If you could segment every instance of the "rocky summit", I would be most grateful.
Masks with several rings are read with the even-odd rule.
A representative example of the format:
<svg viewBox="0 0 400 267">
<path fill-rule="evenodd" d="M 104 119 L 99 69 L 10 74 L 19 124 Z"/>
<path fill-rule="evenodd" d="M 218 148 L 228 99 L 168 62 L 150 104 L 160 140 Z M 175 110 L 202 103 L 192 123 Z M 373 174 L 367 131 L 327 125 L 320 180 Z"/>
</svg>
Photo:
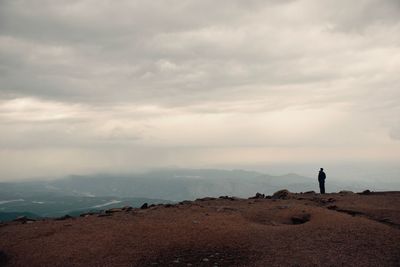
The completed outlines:
<svg viewBox="0 0 400 267">
<path fill-rule="evenodd" d="M 30 220 L 25 218 L 0 225 L 0 266 L 400 266 L 400 192 L 364 192 L 359 194 L 346 191 L 322 195 L 313 192 L 297 193 L 282 190 L 271 196 L 265 196 L 260 193 L 249 199 L 244 199 L 225 196 L 218 198 L 205 198 L 194 201 L 185 201 L 172 205 L 156 205 L 139 208 L 128 207 L 90 214 L 76 218 L 66 217 L 59 219 Z"/>
</svg>

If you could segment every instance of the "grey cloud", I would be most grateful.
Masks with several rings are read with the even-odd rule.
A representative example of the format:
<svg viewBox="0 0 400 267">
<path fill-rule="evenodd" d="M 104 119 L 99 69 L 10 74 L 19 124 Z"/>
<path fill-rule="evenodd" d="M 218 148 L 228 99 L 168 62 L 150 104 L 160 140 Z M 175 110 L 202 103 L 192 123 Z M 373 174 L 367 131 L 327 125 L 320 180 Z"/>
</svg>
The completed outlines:
<svg viewBox="0 0 400 267">
<path fill-rule="evenodd" d="M 149 2 L 145 1 L 133 1 L 123 2 L 118 5 L 105 1 L 93 8 L 94 2 L 90 1 L 43 2 L 3 1 L 0 16 L 2 21 L 0 29 L 4 43 L 0 52 L 2 60 L 2 78 L 0 90 L 5 94 L 15 96 L 33 96 L 68 101 L 97 102 L 131 101 L 137 103 L 153 103 L 161 105 L 181 105 L 185 103 L 210 101 L 227 97 L 256 97 L 260 94 L 270 94 L 270 87 L 300 85 L 307 87 L 323 87 L 324 83 L 337 81 L 355 73 L 340 71 L 360 58 L 356 49 L 366 52 L 375 49 L 374 45 L 357 37 L 345 37 L 322 31 L 324 24 L 332 21 L 346 28 L 351 28 L 349 24 L 366 24 L 365 18 L 372 11 L 384 14 L 388 10 L 397 10 L 393 1 L 388 1 L 376 8 L 377 1 L 362 1 L 360 12 L 357 4 L 346 4 L 339 2 L 330 2 L 327 6 L 311 1 L 221 1 L 217 6 L 211 1 L 189 1 L 184 4 L 178 1 Z M 311 13 L 314 17 L 298 16 L 295 12 L 306 11 L 308 6 L 313 7 Z M 160 67 L 160 61 L 175 67 L 169 69 Z M 370 10 L 364 16 L 361 10 Z M 351 17 L 355 22 L 345 22 Z M 338 44 L 331 43 L 337 40 Z"/>
<path fill-rule="evenodd" d="M 168 160 L 168 147 L 256 146 L 285 146 L 289 149 L 298 146 L 332 148 L 332 159 L 346 152 L 338 150 L 344 146 L 355 146 L 353 155 L 363 156 L 363 149 L 373 146 L 374 152 L 390 144 L 390 155 L 397 149 L 399 108 L 400 30 L 400 5 L 397 0 L 325 1 L 312 0 L 264 1 L 258 0 L 144 1 L 50 1 L 0 0 L 0 148 L 9 149 L 71 148 L 117 150 L 124 146 L 150 148 L 152 154 L 162 147 Z M 249 161 L 262 159 L 250 155 Z M 194 163 L 196 152 L 194 156 L 186 160 Z"/>
<path fill-rule="evenodd" d="M 381 1 L 371 0 L 364 0 L 360 1 L 354 1 L 346 3 L 346 6 L 342 6 L 338 8 L 336 13 L 331 14 L 330 20 L 333 24 L 335 30 L 347 32 L 353 32 L 363 34 L 367 28 L 375 26 L 380 27 L 399 23 L 398 19 L 400 15 L 400 2 L 396 0 Z M 339 5 L 340 1 L 331 1 L 333 10 Z"/>
</svg>

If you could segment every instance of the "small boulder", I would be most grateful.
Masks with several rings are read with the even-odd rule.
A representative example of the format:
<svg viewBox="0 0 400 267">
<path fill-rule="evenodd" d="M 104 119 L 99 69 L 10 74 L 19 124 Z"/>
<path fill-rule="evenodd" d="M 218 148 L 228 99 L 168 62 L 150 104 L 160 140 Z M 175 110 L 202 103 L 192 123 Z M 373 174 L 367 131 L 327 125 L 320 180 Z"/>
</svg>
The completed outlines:
<svg viewBox="0 0 400 267">
<path fill-rule="evenodd" d="M 304 194 L 316 194 L 316 192 L 314 191 L 308 191 L 306 192 L 302 193 Z"/>
<path fill-rule="evenodd" d="M 179 202 L 179 205 L 188 205 L 192 203 L 192 201 L 187 200 Z"/>
<path fill-rule="evenodd" d="M 124 211 L 128 212 L 133 210 L 134 209 L 130 206 L 125 206 L 121 209 Z"/>
<path fill-rule="evenodd" d="M 280 190 L 276 192 L 272 195 L 272 199 L 286 199 L 290 198 L 291 193 L 288 190 L 284 189 L 282 190 Z"/>
<path fill-rule="evenodd" d="M 35 219 L 31 219 L 25 216 L 20 216 L 13 220 L 15 222 L 20 222 L 24 224 L 26 223 L 30 223 L 36 221 Z"/>
<path fill-rule="evenodd" d="M 113 209 L 109 209 L 104 212 L 109 214 L 112 213 L 121 212 L 124 210 L 120 208 L 111 208 Z"/>
<path fill-rule="evenodd" d="M 393 224 L 392 220 L 390 219 L 392 218 L 384 217 L 386 218 L 382 218 L 377 221 L 379 221 L 385 223 Z"/>
<path fill-rule="evenodd" d="M 83 213 L 78 216 L 82 217 L 89 217 L 89 216 L 97 214 L 99 212 L 86 212 L 88 213 Z"/>
<path fill-rule="evenodd" d="M 262 193 L 257 192 L 255 196 L 248 198 L 251 199 L 264 199 L 265 198 L 265 194 L 260 194 Z"/>
<path fill-rule="evenodd" d="M 234 197 L 224 196 L 220 196 L 219 199 L 224 199 L 233 201 L 237 199 Z"/>
<path fill-rule="evenodd" d="M 56 220 L 60 221 L 69 219 L 73 218 L 73 217 L 67 214 L 68 215 L 65 215 L 61 217 L 56 218 L 55 220 Z"/>
<path fill-rule="evenodd" d="M 141 209 L 147 209 L 148 207 L 148 203 L 144 203 L 140 208 Z"/>
<path fill-rule="evenodd" d="M 199 198 L 194 201 L 211 201 L 217 199 L 213 197 L 205 197 L 203 198 Z"/>
<path fill-rule="evenodd" d="M 371 191 L 367 189 L 367 190 L 362 191 L 364 192 L 362 192 L 358 194 L 365 195 L 369 195 L 373 193 Z"/>
</svg>

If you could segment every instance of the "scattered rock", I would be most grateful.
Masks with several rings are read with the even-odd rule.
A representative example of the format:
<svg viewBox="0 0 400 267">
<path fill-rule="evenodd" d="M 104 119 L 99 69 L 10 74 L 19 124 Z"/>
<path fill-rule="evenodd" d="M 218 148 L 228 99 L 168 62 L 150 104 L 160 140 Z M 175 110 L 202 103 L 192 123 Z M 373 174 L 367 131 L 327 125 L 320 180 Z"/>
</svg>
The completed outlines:
<svg viewBox="0 0 400 267">
<path fill-rule="evenodd" d="M 78 216 L 83 217 L 88 217 L 89 216 L 98 214 L 100 212 L 89 212 L 81 214 Z"/>
<path fill-rule="evenodd" d="M 111 208 L 113 209 L 109 209 L 104 212 L 108 214 L 119 212 L 121 212 L 124 210 L 120 208 Z"/>
<path fill-rule="evenodd" d="M 55 220 L 60 221 L 70 219 L 74 218 L 73 217 L 69 215 L 64 215 L 64 216 L 57 218 L 55 218 Z"/>
<path fill-rule="evenodd" d="M 31 223 L 36 221 L 35 219 L 31 219 L 25 216 L 20 216 L 13 220 L 15 222 L 20 222 L 24 224 L 27 223 Z"/>
<path fill-rule="evenodd" d="M 124 211 L 128 212 L 133 210 L 133 207 L 129 206 L 125 206 L 121 209 Z"/>
<path fill-rule="evenodd" d="M 207 258 L 205 258 L 201 261 L 205 262 L 209 262 L 209 259 Z"/>
<path fill-rule="evenodd" d="M 304 194 L 316 194 L 316 192 L 314 191 L 308 191 L 306 192 L 302 193 Z"/>
<path fill-rule="evenodd" d="M 237 199 L 234 197 L 224 196 L 220 196 L 219 199 L 224 199 L 233 201 Z"/>
<path fill-rule="evenodd" d="M 389 218 L 382 218 L 377 220 L 380 222 L 387 223 L 392 223 L 392 220 Z"/>
<path fill-rule="evenodd" d="M 169 208 L 174 206 L 171 204 L 165 204 L 164 207 Z"/>
<path fill-rule="evenodd" d="M 367 190 L 362 191 L 364 192 L 362 192 L 357 194 L 365 195 L 369 195 L 373 193 L 371 191 L 367 189 Z"/>
<path fill-rule="evenodd" d="M 292 223 L 296 225 L 299 224 L 303 224 L 309 221 L 311 217 L 311 215 L 309 214 L 302 214 L 304 215 L 297 216 L 293 216 L 291 219 Z"/>
<path fill-rule="evenodd" d="M 339 208 L 335 205 L 331 205 L 327 207 L 328 209 L 332 210 L 336 210 Z"/>
<path fill-rule="evenodd" d="M 207 197 L 203 198 L 199 198 L 194 201 L 207 201 L 216 200 L 216 198 L 212 197 Z"/>
<path fill-rule="evenodd" d="M 186 200 L 178 203 L 181 205 L 188 205 L 192 203 L 192 201 Z"/>
<path fill-rule="evenodd" d="M 289 198 L 291 194 L 288 190 L 284 189 L 278 191 L 273 194 L 272 199 L 287 199 Z"/>
<path fill-rule="evenodd" d="M 148 207 L 148 203 L 144 203 L 140 208 L 141 209 L 147 209 Z"/>
<path fill-rule="evenodd" d="M 265 197 L 265 195 L 258 192 L 257 192 L 255 196 L 248 198 L 251 199 L 264 199 Z"/>
</svg>

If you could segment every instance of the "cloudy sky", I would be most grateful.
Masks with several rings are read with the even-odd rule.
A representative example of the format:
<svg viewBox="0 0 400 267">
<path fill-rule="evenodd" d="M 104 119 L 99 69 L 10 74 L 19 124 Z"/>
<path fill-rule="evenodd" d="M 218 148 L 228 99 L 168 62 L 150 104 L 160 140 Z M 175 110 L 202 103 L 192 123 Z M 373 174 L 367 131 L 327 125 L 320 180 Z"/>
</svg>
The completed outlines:
<svg viewBox="0 0 400 267">
<path fill-rule="evenodd" d="M 164 0 L 160 1 L 66 0 L 0 0 L 0 179 L 14 179 L 44 176 L 59 176 L 73 173 L 114 172 L 127 172 L 156 167 L 241 167 L 285 165 L 292 166 L 334 164 L 397 164 L 400 159 L 400 2 L 396 0 L 220 0 Z"/>
</svg>

